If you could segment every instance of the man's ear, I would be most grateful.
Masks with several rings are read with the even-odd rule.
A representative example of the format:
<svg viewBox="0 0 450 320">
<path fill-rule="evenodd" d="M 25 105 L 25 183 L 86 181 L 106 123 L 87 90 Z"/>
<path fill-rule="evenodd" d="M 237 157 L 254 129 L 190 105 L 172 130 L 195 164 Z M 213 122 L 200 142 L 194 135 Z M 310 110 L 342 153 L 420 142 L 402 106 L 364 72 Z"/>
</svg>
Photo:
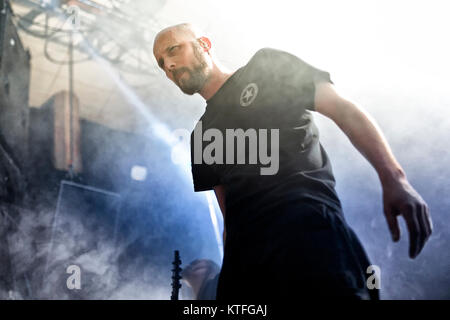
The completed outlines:
<svg viewBox="0 0 450 320">
<path fill-rule="evenodd" d="M 199 42 L 204 51 L 207 52 L 211 49 L 211 40 L 210 42 L 209 38 L 203 36 L 198 39 Z"/>
</svg>

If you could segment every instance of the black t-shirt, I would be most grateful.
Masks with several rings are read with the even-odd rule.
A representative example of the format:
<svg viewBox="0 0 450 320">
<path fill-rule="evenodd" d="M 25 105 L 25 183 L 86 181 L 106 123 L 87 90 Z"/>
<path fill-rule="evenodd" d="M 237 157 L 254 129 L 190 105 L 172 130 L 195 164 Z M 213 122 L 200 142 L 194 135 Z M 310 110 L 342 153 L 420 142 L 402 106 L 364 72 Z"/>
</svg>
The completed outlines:
<svg viewBox="0 0 450 320">
<path fill-rule="evenodd" d="M 216 185 L 224 185 L 226 194 L 226 208 L 227 216 L 234 211 L 256 211 L 269 208 L 293 199 L 305 198 L 317 200 L 340 210 L 340 203 L 334 188 L 335 183 L 330 162 L 325 151 L 319 142 L 318 130 L 314 123 L 310 110 L 314 110 L 315 83 L 322 81 L 331 81 L 328 73 L 315 68 L 293 55 L 279 50 L 265 48 L 258 51 L 246 65 L 237 70 L 207 102 L 206 109 L 191 135 L 191 154 L 194 191 L 203 191 L 212 189 Z M 234 146 L 234 161 L 227 163 L 226 155 L 232 148 L 227 149 L 227 129 L 239 129 L 254 129 L 259 133 L 259 129 L 266 129 L 267 136 L 257 135 L 258 143 L 265 139 L 268 149 L 268 155 L 276 151 L 271 139 L 275 135 L 273 129 L 278 129 L 279 141 L 279 167 L 276 174 L 261 175 L 261 168 L 269 168 L 269 163 L 262 164 L 259 158 L 256 164 L 250 163 L 249 153 L 251 149 L 248 144 L 250 138 L 246 140 L 245 163 L 237 163 L 237 142 Z M 223 155 L 217 150 L 209 154 L 216 156 L 216 163 L 208 164 L 203 160 L 198 164 L 198 157 L 194 160 L 194 150 L 205 150 L 212 142 L 223 143 Z M 202 133 L 214 127 L 213 134 L 195 147 L 198 140 L 193 132 Z M 216 141 L 216 132 L 222 133 L 223 139 Z"/>
</svg>

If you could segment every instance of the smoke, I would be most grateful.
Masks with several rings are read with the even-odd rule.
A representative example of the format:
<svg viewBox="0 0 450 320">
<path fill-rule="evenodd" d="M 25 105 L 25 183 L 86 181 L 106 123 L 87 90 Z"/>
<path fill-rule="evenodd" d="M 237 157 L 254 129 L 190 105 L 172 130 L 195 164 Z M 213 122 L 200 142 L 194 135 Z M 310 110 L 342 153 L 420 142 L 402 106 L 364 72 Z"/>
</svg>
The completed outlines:
<svg viewBox="0 0 450 320">
<path fill-rule="evenodd" d="M 450 237 L 448 213 L 450 209 L 450 173 L 447 166 L 450 162 L 450 98 L 448 94 L 448 83 L 450 47 L 445 39 L 450 26 L 445 14 L 449 5 L 443 1 L 433 1 L 425 5 L 417 1 L 376 2 L 346 1 L 335 2 L 323 0 L 315 2 L 305 1 L 279 1 L 275 7 L 272 1 L 216 3 L 216 11 L 202 11 L 203 17 L 218 11 L 214 22 L 208 20 L 203 27 L 212 35 L 212 42 L 218 55 L 227 66 L 236 68 L 245 64 L 255 51 L 263 47 L 272 47 L 290 52 L 316 67 L 328 71 L 339 93 L 358 104 L 370 113 L 380 126 L 411 183 L 428 204 L 434 225 L 434 231 L 420 255 L 414 260 L 408 258 L 408 234 L 404 221 L 400 217 L 401 239 L 398 243 L 392 243 L 383 212 L 381 186 L 376 173 L 367 161 L 356 151 L 347 138 L 332 121 L 315 112 L 315 117 L 321 133 L 321 140 L 331 160 L 337 182 L 337 190 L 343 204 L 346 220 L 355 231 L 366 249 L 372 262 L 381 267 L 381 295 L 383 299 L 450 299 L 450 254 L 449 248 Z M 197 15 L 180 13 L 183 20 L 192 21 Z M 171 1 L 172 11 L 183 4 Z M 257 7 L 258 15 L 251 14 Z"/>
<path fill-rule="evenodd" d="M 105 230 L 98 233 L 89 232 L 80 217 L 60 214 L 58 226 L 53 236 L 54 244 L 50 246 L 51 226 L 55 215 L 54 211 L 49 210 L 37 211 L 20 210 L 21 219 L 11 228 L 15 231 L 8 233 L 9 252 L 15 280 L 14 289 L 8 292 L 0 291 L 0 296 L 4 299 L 149 299 L 166 300 L 170 298 L 171 290 L 171 252 L 167 254 L 165 260 L 155 259 L 160 257 L 148 252 L 150 259 L 145 257 L 146 253 L 138 250 L 131 253 L 130 247 L 135 243 L 133 239 L 123 242 L 114 243 Z M 69 265 L 80 267 L 80 289 L 69 289 L 67 283 L 71 274 L 66 271 Z M 156 250 L 164 250 L 166 246 L 155 243 Z M 182 252 L 187 252 L 181 245 Z"/>
<path fill-rule="evenodd" d="M 154 17 L 161 27 L 185 21 L 196 22 L 212 36 L 212 43 L 219 58 L 230 68 L 240 67 L 261 47 L 274 47 L 291 52 L 315 66 L 330 72 L 338 90 L 367 110 L 379 124 L 410 181 L 428 204 L 434 224 L 434 232 L 420 255 L 414 260 L 408 259 L 408 237 L 404 222 L 400 219 L 402 238 L 397 244 L 391 241 L 382 209 L 382 190 L 375 172 L 332 122 L 319 115 L 315 116 L 321 132 L 321 140 L 331 159 L 346 219 L 362 241 L 372 262 L 381 267 L 381 294 L 383 299 L 450 299 L 450 254 L 449 248 L 450 174 L 450 99 L 448 95 L 449 49 L 446 39 L 449 26 L 444 1 L 424 6 L 413 1 L 395 3 L 378 1 L 369 5 L 365 2 L 303 1 L 278 3 L 259 1 L 230 1 L 226 4 L 201 1 L 195 6 L 176 0 L 168 2 Z M 192 186 L 166 180 L 175 167 L 166 163 L 151 167 L 155 184 L 166 187 L 149 190 L 149 194 L 159 201 L 148 203 L 150 212 L 155 213 L 158 224 L 152 223 L 144 212 L 136 212 L 132 223 L 123 227 L 130 232 L 123 242 L 112 242 L 100 234 L 86 233 L 77 217 L 66 216 L 72 234 L 57 234 L 59 240 L 51 251 L 52 260 L 48 260 L 52 224 L 54 216 L 54 203 L 44 203 L 34 210 L 23 210 L 7 237 L 17 286 L 24 289 L 13 293 L 13 298 L 87 299 L 166 299 L 170 296 L 171 254 L 173 249 L 181 249 L 182 261 L 187 262 L 199 257 L 220 258 L 207 243 L 216 242 L 213 234 L 199 236 L 198 229 L 211 221 L 206 207 L 193 200 Z M 142 110 L 150 109 L 152 117 L 142 117 L 139 130 L 148 132 L 148 122 L 167 124 L 168 128 L 191 128 L 201 114 L 204 104 L 199 97 L 186 97 L 158 71 L 159 79 L 138 90 L 146 97 L 144 105 L 119 78 L 113 79 L 123 91 L 124 100 Z M 67 290 L 67 260 L 81 268 L 82 290 Z M 155 165 L 162 160 L 149 153 Z M 175 235 L 185 235 L 181 240 L 169 240 Z M 0 297 L 12 297 L 10 292 L 0 292 Z M 109 66 L 105 74 L 112 77 Z M 144 199 L 146 195 L 140 195 L 137 199 Z"/>
<path fill-rule="evenodd" d="M 358 84 L 347 94 L 356 98 L 357 103 L 363 107 L 373 116 L 384 132 L 397 158 L 404 169 L 410 182 L 428 204 L 434 226 L 433 233 L 420 255 L 414 261 L 408 258 L 409 237 L 404 220 L 399 217 L 401 232 L 401 240 L 397 243 L 392 243 L 383 212 L 381 185 L 375 172 L 365 159 L 355 150 L 342 132 L 329 120 L 319 115 L 315 115 L 321 129 L 322 141 L 331 158 L 337 182 L 337 190 L 342 200 L 347 220 L 356 232 L 367 250 L 372 262 L 381 267 L 381 295 L 383 299 L 450 299 L 450 277 L 447 271 L 450 265 L 450 254 L 447 249 L 450 242 L 449 224 L 447 214 L 450 208 L 450 200 L 446 196 L 450 191 L 450 174 L 446 166 L 450 161 L 450 145 L 448 133 L 450 132 L 450 112 L 448 108 L 450 101 L 444 89 L 430 84 L 439 81 L 437 77 L 411 77 L 411 70 L 399 79 L 384 79 L 377 83 L 371 82 L 371 86 Z"/>
</svg>

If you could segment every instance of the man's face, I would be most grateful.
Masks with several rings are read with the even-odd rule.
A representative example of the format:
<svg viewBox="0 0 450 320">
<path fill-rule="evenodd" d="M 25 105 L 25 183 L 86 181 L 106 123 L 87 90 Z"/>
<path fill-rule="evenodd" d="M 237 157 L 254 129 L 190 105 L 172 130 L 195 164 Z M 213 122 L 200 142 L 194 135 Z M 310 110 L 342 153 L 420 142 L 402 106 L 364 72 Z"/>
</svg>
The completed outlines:
<svg viewBox="0 0 450 320">
<path fill-rule="evenodd" d="M 209 75 L 209 67 L 203 51 L 197 39 L 189 37 L 182 33 L 175 30 L 169 30 L 158 36 L 154 44 L 153 52 L 160 68 L 164 70 L 167 77 L 171 80 L 185 93 L 191 95 L 200 91 L 203 87 Z"/>
</svg>

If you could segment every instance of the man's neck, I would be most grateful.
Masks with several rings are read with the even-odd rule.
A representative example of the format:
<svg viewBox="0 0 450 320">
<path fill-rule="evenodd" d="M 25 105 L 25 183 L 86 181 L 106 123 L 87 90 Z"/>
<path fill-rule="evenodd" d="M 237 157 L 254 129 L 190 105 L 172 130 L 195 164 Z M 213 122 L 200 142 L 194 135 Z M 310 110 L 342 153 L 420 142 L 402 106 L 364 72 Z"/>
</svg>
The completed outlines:
<svg viewBox="0 0 450 320">
<path fill-rule="evenodd" d="M 227 70 L 221 69 L 216 65 L 215 64 L 209 78 L 206 82 L 202 89 L 199 93 L 205 100 L 209 100 L 222 86 L 234 72 L 230 72 Z"/>
</svg>

